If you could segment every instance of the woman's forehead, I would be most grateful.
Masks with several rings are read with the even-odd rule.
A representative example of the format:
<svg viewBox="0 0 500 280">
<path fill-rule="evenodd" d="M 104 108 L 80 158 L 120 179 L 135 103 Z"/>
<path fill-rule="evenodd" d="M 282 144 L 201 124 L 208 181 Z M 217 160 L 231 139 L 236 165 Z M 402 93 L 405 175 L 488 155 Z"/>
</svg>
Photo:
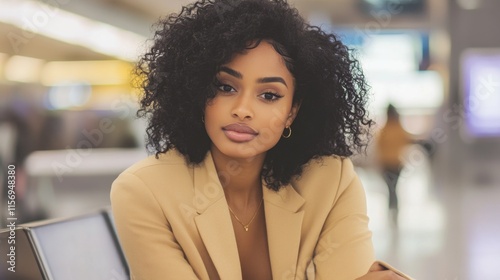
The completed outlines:
<svg viewBox="0 0 500 280">
<path fill-rule="evenodd" d="M 239 72 L 244 75 L 246 72 L 250 72 L 254 70 L 259 71 L 261 75 L 265 76 L 271 74 L 277 74 L 286 75 L 291 77 L 291 74 L 287 68 L 283 58 L 274 48 L 271 44 L 265 41 L 262 41 L 253 48 L 247 49 L 243 52 L 234 55 L 232 59 L 227 63 L 223 65 Z"/>
</svg>

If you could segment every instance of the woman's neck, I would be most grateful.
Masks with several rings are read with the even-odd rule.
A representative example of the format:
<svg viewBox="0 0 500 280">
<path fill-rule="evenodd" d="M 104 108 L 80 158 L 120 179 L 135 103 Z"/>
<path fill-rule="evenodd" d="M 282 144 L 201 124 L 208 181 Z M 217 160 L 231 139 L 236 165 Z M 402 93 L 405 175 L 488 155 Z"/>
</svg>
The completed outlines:
<svg viewBox="0 0 500 280">
<path fill-rule="evenodd" d="M 264 162 L 265 154 L 253 158 L 243 159 L 238 159 L 230 158 L 223 154 L 217 148 L 212 148 L 211 151 L 213 160 L 221 183 L 225 193 L 226 199 L 230 205 L 237 205 L 242 208 L 252 207 L 256 203 L 260 202 L 262 198 L 261 172 Z"/>
</svg>

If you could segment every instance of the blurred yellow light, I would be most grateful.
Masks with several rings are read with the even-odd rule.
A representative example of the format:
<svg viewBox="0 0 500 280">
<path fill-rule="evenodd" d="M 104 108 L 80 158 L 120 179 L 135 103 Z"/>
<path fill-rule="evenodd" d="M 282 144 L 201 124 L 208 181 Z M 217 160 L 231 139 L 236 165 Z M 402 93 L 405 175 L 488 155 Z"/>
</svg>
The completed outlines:
<svg viewBox="0 0 500 280">
<path fill-rule="evenodd" d="M 39 83 L 40 73 L 42 68 L 45 62 L 46 61 L 30 57 L 20 56 L 13 56 L 9 58 L 5 65 L 5 78 L 10 81 L 28 83 Z"/>
<path fill-rule="evenodd" d="M 85 82 L 92 85 L 126 85 L 130 84 L 131 74 L 133 68 L 132 64 L 126 62 L 113 60 L 109 61 L 68 61 L 50 62 L 45 65 L 42 70 L 41 80 L 42 84 L 49 86 L 62 83 L 73 82 Z"/>
</svg>

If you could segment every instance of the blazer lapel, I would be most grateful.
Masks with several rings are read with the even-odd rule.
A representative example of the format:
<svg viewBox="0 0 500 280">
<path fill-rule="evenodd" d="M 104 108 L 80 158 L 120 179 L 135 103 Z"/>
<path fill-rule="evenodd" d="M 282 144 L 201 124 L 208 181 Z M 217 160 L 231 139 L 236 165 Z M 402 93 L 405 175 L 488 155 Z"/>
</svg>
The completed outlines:
<svg viewBox="0 0 500 280">
<path fill-rule="evenodd" d="M 265 212 L 269 251 L 270 255 L 273 279 L 295 279 L 300 242 L 303 216 L 304 212 L 299 210 L 305 201 L 295 190 L 291 185 L 288 185 L 277 192 L 270 190 L 263 185 L 263 189 Z"/>
<path fill-rule="evenodd" d="M 206 158 L 203 163 L 194 168 L 194 179 L 195 195 L 194 200 L 195 206 L 199 215 L 195 217 L 195 222 L 204 244 L 208 252 L 221 279 L 242 279 L 241 271 L 237 246 L 233 228 L 226 200 L 210 153 L 208 153 Z"/>
</svg>

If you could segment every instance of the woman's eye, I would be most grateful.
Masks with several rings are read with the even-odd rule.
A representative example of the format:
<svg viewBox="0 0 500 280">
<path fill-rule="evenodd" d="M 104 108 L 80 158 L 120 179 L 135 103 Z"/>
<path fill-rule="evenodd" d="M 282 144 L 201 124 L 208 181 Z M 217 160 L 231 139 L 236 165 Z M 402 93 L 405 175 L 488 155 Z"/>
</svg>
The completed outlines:
<svg viewBox="0 0 500 280">
<path fill-rule="evenodd" d="M 278 93 L 268 92 L 264 92 L 266 93 L 262 93 L 261 96 L 264 100 L 269 101 L 276 101 L 281 98 L 282 98 L 282 96 L 277 94 Z"/>
<path fill-rule="evenodd" d="M 230 92 L 235 91 L 234 88 L 229 85 L 225 84 L 222 84 L 218 86 L 218 89 L 221 91 L 226 92 Z"/>
</svg>

